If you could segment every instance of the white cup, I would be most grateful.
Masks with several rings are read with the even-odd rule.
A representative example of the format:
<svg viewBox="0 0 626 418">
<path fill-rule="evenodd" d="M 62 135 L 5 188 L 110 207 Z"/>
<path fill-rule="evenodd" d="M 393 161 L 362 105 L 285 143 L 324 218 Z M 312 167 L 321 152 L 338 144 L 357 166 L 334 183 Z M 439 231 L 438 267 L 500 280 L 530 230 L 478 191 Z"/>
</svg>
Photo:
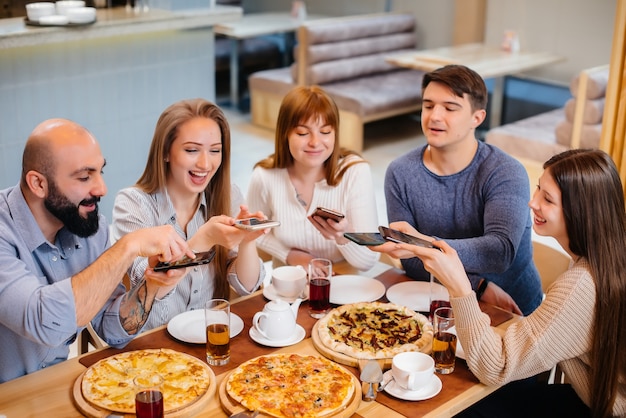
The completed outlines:
<svg viewBox="0 0 626 418">
<path fill-rule="evenodd" d="M 304 268 L 300 266 L 282 266 L 275 268 L 272 272 L 272 284 L 275 290 L 278 295 L 287 298 L 293 298 L 301 296 L 305 288 L 307 280 L 306 276 L 306 272 Z"/>
<path fill-rule="evenodd" d="M 392 362 L 392 374 L 395 381 L 398 385 L 407 390 L 414 391 L 418 390 L 427 385 L 434 373 L 434 361 L 431 356 L 420 352 L 404 352 L 393 357 Z"/>
</svg>

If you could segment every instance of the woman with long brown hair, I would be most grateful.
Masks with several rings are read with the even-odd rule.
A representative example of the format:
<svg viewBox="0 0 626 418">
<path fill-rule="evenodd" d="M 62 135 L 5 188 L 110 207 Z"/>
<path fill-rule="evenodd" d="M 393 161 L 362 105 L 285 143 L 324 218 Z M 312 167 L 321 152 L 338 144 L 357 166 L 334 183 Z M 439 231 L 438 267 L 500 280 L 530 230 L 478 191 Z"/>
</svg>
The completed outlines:
<svg viewBox="0 0 626 418">
<path fill-rule="evenodd" d="M 554 156 L 544 164 L 544 171 L 529 205 L 534 215 L 533 228 L 538 235 L 554 237 L 572 259 L 572 265 L 547 290 L 545 299 L 533 313 L 509 326 L 503 336 L 491 330 L 489 318 L 481 312 L 462 265 L 455 251 L 445 241 L 434 241 L 441 251 L 402 244 L 385 244 L 377 249 L 400 257 L 419 256 L 428 270 L 443 282 L 448 289 L 455 314 L 458 337 L 464 349 L 470 369 L 485 384 L 498 385 L 525 379 L 505 386 L 459 416 L 534 416 L 582 416 L 605 417 L 626 415 L 626 253 L 626 222 L 623 189 L 616 167 L 608 155 L 600 150 L 570 150 Z M 556 364 L 560 365 L 571 385 L 534 383 L 526 378 L 551 369 Z"/>
<path fill-rule="evenodd" d="M 204 302 L 211 298 L 229 298 L 231 285 L 238 294 L 248 294 L 258 288 L 265 274 L 254 240 L 264 231 L 248 232 L 234 227 L 235 218 L 263 217 L 262 213 L 249 213 L 239 189 L 230 182 L 230 156 L 231 146 L 230 129 L 225 116 L 219 107 L 203 99 L 192 99 L 177 102 L 165 109 L 157 123 L 144 172 L 134 186 L 121 190 L 116 196 L 113 214 L 112 238 L 117 239 L 128 232 L 149 226 L 171 224 L 195 251 L 205 251 L 213 247 L 217 254 L 210 264 L 186 269 L 186 276 L 178 282 L 175 288 L 165 289 L 158 295 L 144 330 L 165 324 L 175 315 L 190 309 L 203 308 Z M 135 261 L 129 272 L 132 285 L 140 279 L 147 265 L 147 260 L 139 258 Z"/>
<path fill-rule="evenodd" d="M 327 258 L 334 262 L 345 260 L 358 270 L 369 270 L 378 259 L 378 255 L 348 240 L 343 236 L 343 232 L 376 232 L 378 224 L 373 186 L 369 164 L 355 152 L 339 147 L 339 114 L 335 101 L 319 86 L 300 86 L 291 90 L 283 99 L 279 112 L 275 137 L 275 153 L 257 163 L 253 172 L 248 189 L 248 202 L 251 208 L 262 211 L 270 218 L 281 222 L 280 228 L 275 228 L 257 241 L 259 248 L 272 255 L 274 264 L 302 265 L 306 267 L 310 259 L 318 257 Z M 314 215 L 318 206 L 338 212 L 346 216 L 339 221 Z"/>
</svg>

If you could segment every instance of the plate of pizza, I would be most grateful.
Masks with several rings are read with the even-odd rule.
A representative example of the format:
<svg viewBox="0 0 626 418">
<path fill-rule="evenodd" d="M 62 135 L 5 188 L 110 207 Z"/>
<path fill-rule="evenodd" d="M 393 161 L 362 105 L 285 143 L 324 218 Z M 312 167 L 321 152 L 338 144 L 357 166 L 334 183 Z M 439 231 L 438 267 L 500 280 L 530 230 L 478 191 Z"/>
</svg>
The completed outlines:
<svg viewBox="0 0 626 418">
<path fill-rule="evenodd" d="M 433 326 L 425 316 L 406 307 L 391 303 L 369 302 L 344 305 L 330 311 L 314 325 L 311 335 L 314 346 L 322 354 L 330 359 L 346 365 L 357 367 L 360 360 L 366 360 L 371 359 L 382 360 L 385 367 L 391 367 L 391 360 L 396 354 L 407 351 L 419 351 L 428 353 L 432 350 Z"/>
<path fill-rule="evenodd" d="M 219 388 L 219 396 L 223 409 L 230 414 L 246 410 L 260 411 L 262 417 L 288 418 L 293 417 L 307 418 L 320 417 L 351 417 L 358 408 L 361 398 L 361 385 L 356 377 L 342 366 L 320 356 L 289 353 L 280 353 L 256 357 L 241 364 L 223 379 Z"/>
<path fill-rule="evenodd" d="M 135 407 L 133 379 L 138 375 L 147 371 L 157 372 L 165 379 L 161 389 L 163 393 L 165 413 L 170 417 L 186 416 L 199 412 L 214 395 L 216 391 L 215 374 L 206 363 L 190 355 L 169 349 L 147 349 L 120 353 L 98 361 L 81 374 L 74 385 L 73 395 L 80 410 L 88 416 L 103 416 L 110 413 L 135 414 Z"/>
</svg>

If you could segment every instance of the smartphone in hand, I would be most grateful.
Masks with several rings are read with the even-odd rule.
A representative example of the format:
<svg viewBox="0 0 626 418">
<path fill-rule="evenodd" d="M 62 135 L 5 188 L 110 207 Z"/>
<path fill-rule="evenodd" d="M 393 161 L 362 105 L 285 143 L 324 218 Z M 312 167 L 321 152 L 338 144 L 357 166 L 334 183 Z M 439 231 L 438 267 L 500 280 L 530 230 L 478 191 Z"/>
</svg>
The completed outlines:
<svg viewBox="0 0 626 418">
<path fill-rule="evenodd" d="M 429 248 L 435 248 L 432 243 L 426 240 L 392 229 L 383 226 L 379 226 L 379 230 L 381 234 L 386 240 L 399 243 L 406 243 L 410 244 L 424 247 Z"/>
<path fill-rule="evenodd" d="M 177 269 L 184 268 L 192 266 L 201 265 L 210 263 L 214 257 L 216 253 L 215 249 L 211 249 L 211 250 L 204 252 L 197 253 L 195 258 L 191 258 L 186 256 L 176 261 L 170 262 L 160 262 L 154 267 L 154 271 L 159 272 L 163 272 L 172 269 Z"/>
<path fill-rule="evenodd" d="M 335 221 L 336 222 L 340 222 L 345 216 L 345 215 L 339 212 L 329 209 L 321 207 L 317 207 L 315 211 L 312 215 L 313 216 L 317 216 L 321 217 L 325 219 L 331 219 Z"/>
<path fill-rule="evenodd" d="M 387 242 L 381 234 L 376 232 L 370 233 L 358 233 L 355 232 L 351 233 L 344 233 L 344 237 L 360 245 L 370 246 L 374 246 L 381 245 Z"/>
<path fill-rule="evenodd" d="M 241 229 L 250 230 L 257 230 L 275 227 L 280 225 L 280 221 L 268 220 L 264 220 L 257 218 L 249 218 L 245 219 L 237 219 L 234 226 Z"/>
</svg>

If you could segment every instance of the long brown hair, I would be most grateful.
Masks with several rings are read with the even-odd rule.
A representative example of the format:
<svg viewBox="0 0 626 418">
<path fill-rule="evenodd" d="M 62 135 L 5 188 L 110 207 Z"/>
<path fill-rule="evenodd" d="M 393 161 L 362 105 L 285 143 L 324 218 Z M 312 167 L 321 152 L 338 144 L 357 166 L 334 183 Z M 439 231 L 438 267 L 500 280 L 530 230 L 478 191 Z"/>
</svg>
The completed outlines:
<svg viewBox="0 0 626 418">
<path fill-rule="evenodd" d="M 283 99 L 280 107 L 275 135 L 275 153 L 254 165 L 267 169 L 276 168 L 288 168 L 294 164 L 294 159 L 290 152 L 288 142 L 289 135 L 300 125 L 315 117 L 331 126 L 335 133 L 335 140 L 332 154 L 324 163 L 326 183 L 331 186 L 339 184 L 347 169 L 354 164 L 365 162 L 357 152 L 340 147 L 339 142 L 339 111 L 333 99 L 320 86 L 298 86 L 291 90 Z M 344 164 L 344 158 L 350 155 L 360 157 Z"/>
<path fill-rule="evenodd" d="M 217 123 L 221 132 L 222 146 L 222 159 L 221 164 L 204 191 L 207 204 L 207 212 L 205 221 L 213 216 L 231 213 L 231 193 L 230 160 L 231 147 L 230 130 L 226 117 L 218 106 L 201 98 L 186 100 L 181 100 L 171 105 L 163 111 L 157 122 L 146 165 L 143 173 L 135 185 L 146 193 L 152 193 L 165 190 L 167 175 L 169 168 L 166 158 L 169 154 L 172 145 L 178 134 L 180 126 L 190 120 L 198 117 L 211 119 Z M 229 298 L 229 285 L 227 279 L 227 262 L 228 250 L 221 246 L 216 246 L 217 253 L 213 263 L 216 269 L 216 279 L 214 297 Z"/>
<path fill-rule="evenodd" d="M 587 259 L 596 288 L 594 331 L 590 360 L 591 411 L 594 417 L 612 416 L 612 410 L 617 394 L 618 383 L 626 381 L 626 259 L 624 252 L 626 245 L 626 220 L 623 190 L 617 169 L 609 156 L 601 150 L 578 150 L 565 151 L 553 157 L 543 165 L 550 172 L 561 191 L 563 213 L 569 241 L 570 252 Z"/>
</svg>

